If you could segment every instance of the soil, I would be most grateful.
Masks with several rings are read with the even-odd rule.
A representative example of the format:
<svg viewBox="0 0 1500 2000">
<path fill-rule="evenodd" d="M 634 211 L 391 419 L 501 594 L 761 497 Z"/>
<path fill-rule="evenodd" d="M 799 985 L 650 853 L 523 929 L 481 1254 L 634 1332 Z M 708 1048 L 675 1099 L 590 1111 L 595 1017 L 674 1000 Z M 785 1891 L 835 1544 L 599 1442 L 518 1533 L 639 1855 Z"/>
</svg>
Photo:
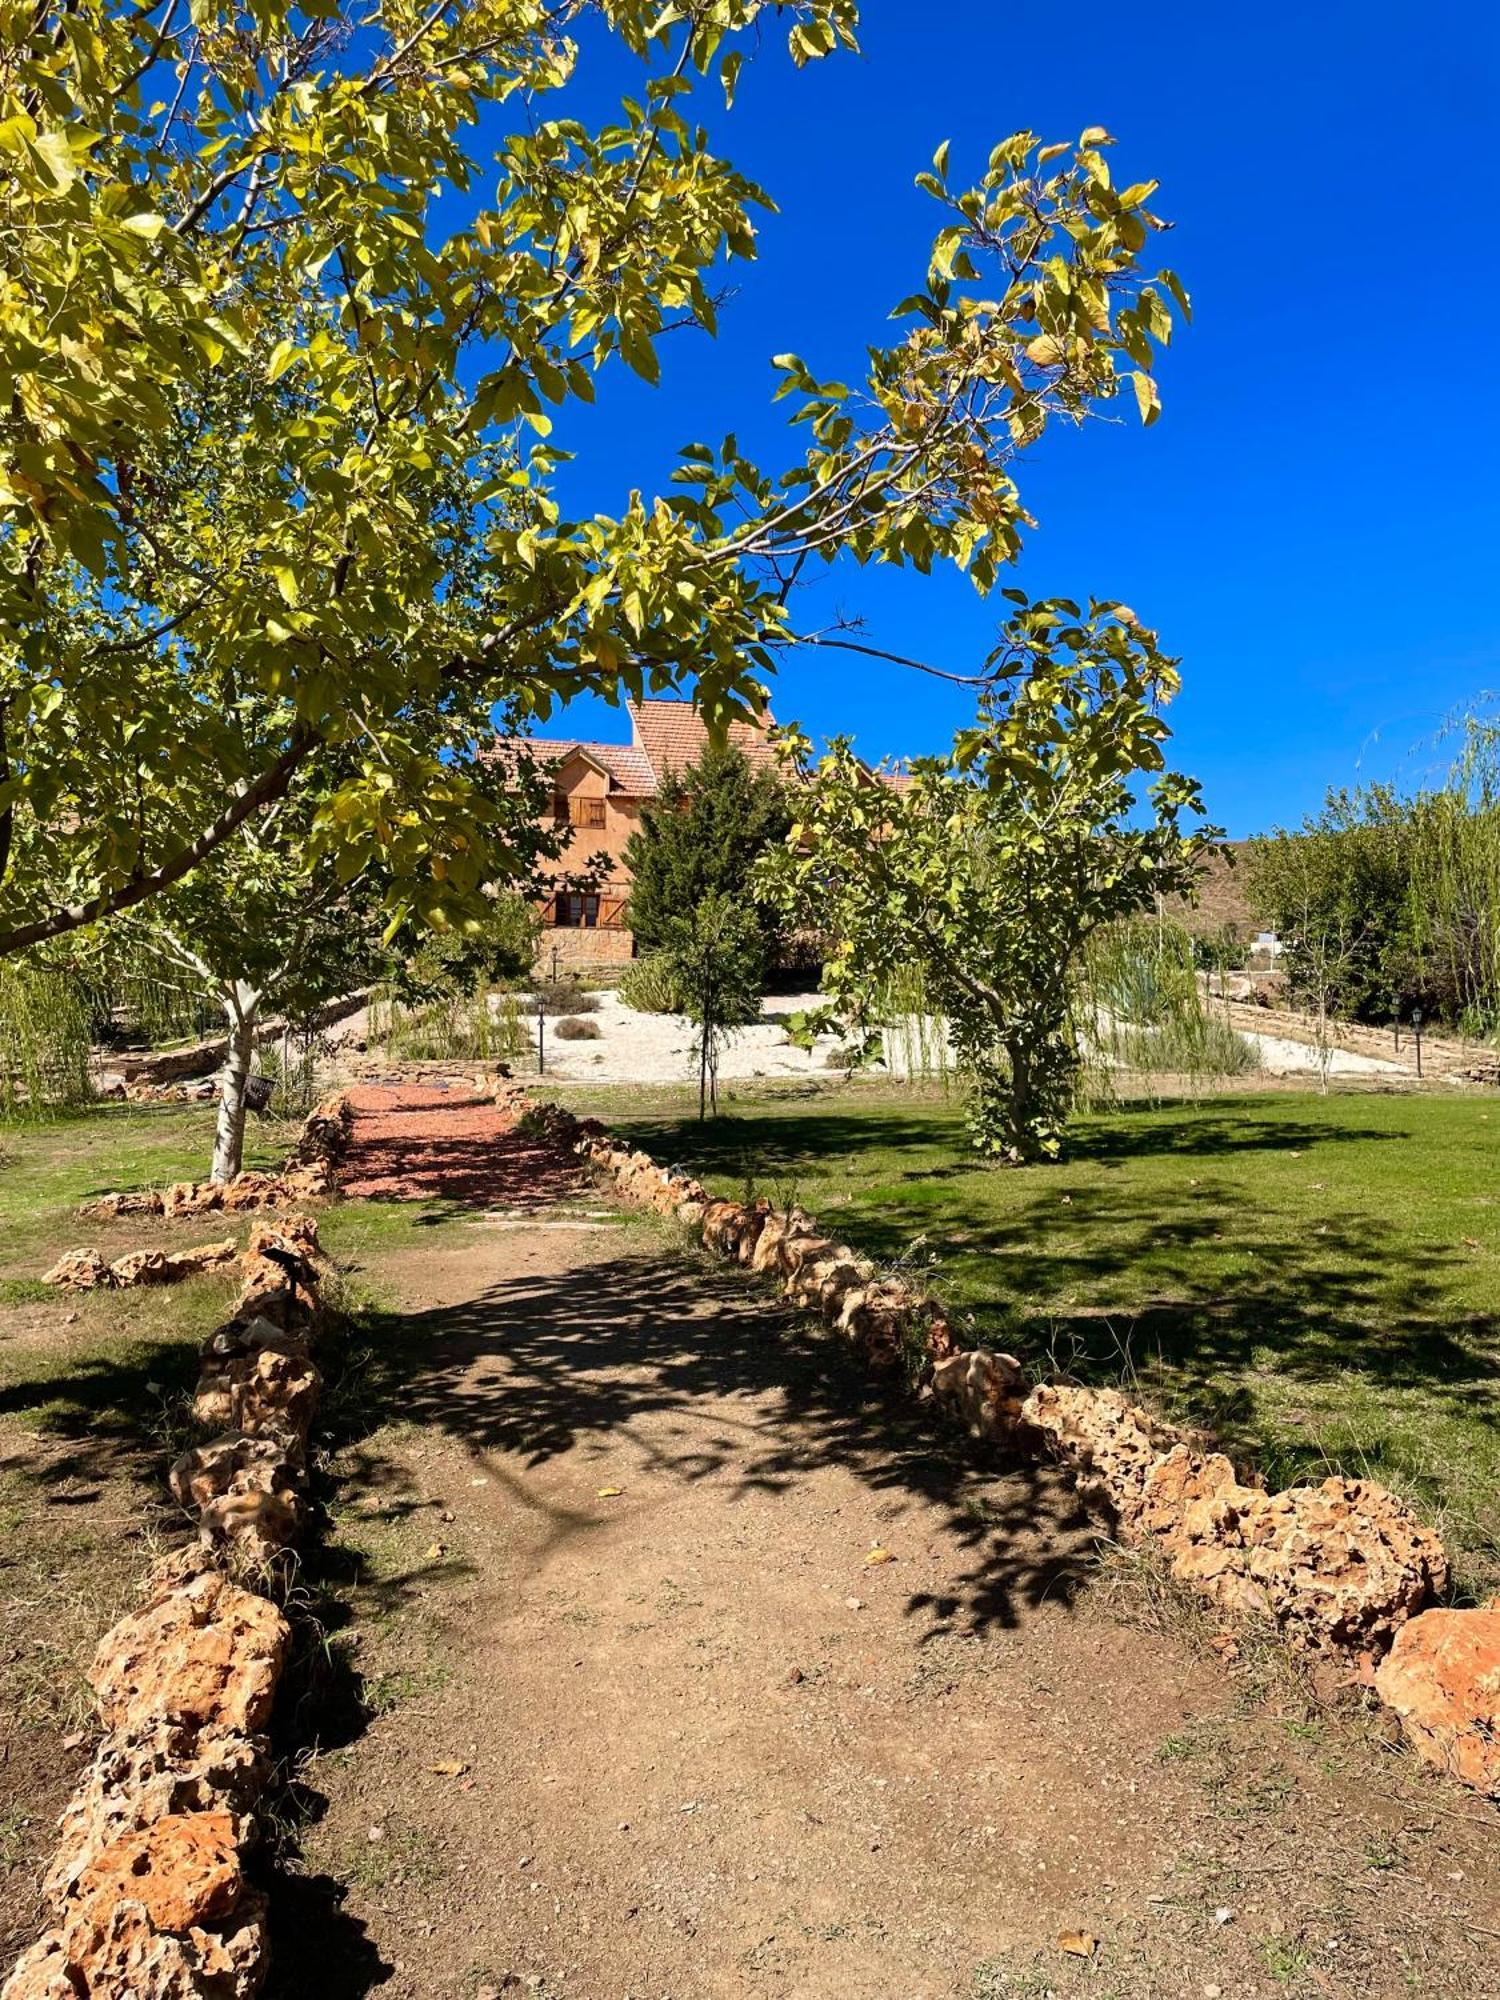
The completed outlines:
<svg viewBox="0 0 1500 2000">
<path fill-rule="evenodd" d="M 159 1494 L 159 1468 L 147 1452 L 133 1452 L 113 1440 L 46 1436 L 7 1424 L 0 1432 L 0 1972 L 5 1972 L 44 1926 L 39 1884 L 56 1846 L 56 1822 L 97 1737 L 84 1675 L 102 1635 L 133 1600 L 141 1575 L 177 1528 Z"/>
<path fill-rule="evenodd" d="M 349 1092 L 356 1119 L 351 1144 L 340 1171 L 340 1191 L 346 1199 L 443 1200 L 474 1206 L 496 1203 L 542 1206 L 581 1186 L 581 1173 L 573 1162 L 540 1142 L 528 1141 L 511 1129 L 513 1121 L 490 1100 L 475 1097 L 471 1086 L 459 1079 L 422 1085 L 366 1086 Z"/>
<path fill-rule="evenodd" d="M 338 1455 L 329 1575 L 347 1578 L 334 1653 L 358 1669 L 366 1724 L 352 1739 L 331 1731 L 305 1766 L 302 1856 L 273 1899 L 279 1930 L 273 1995 L 461 2000 L 528 1992 L 580 2000 L 979 2000 L 1085 1992 L 1100 2000 L 1430 1993 L 1495 2000 L 1500 1909 L 1495 1813 L 1392 1752 L 1355 1709 L 1320 1707 L 1275 1649 L 1248 1648 L 1227 1668 L 1209 1629 L 1138 1561 L 1103 1557 L 1065 1482 L 1043 1467 L 979 1463 L 915 1406 L 872 1389 L 841 1348 L 736 1273 L 693 1260 L 656 1225 L 602 1215 L 560 1159 L 534 1156 L 458 1099 L 363 1101 L 350 1182 L 396 1193 L 405 1157 L 428 1197 L 504 1199 L 512 1210 L 441 1221 L 413 1248 L 376 1249 L 359 1281 L 387 1299 L 369 1318 L 363 1406 Z"/>
</svg>

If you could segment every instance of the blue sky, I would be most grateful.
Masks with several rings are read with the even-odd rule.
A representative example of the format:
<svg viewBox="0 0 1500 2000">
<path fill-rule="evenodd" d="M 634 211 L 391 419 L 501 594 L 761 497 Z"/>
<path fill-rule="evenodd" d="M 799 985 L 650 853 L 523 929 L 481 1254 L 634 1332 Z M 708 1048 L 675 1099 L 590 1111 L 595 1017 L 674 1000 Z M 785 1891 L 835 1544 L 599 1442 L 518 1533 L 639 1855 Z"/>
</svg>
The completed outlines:
<svg viewBox="0 0 1500 2000">
<path fill-rule="evenodd" d="M 866 341 L 887 339 L 889 307 L 919 283 L 937 210 L 911 183 L 942 138 L 953 140 L 953 179 L 977 174 L 993 142 L 1022 126 L 1062 139 L 1100 122 L 1118 136 L 1117 178 L 1161 180 L 1155 207 L 1177 223 L 1163 250 L 1192 292 L 1196 316 L 1161 364 L 1164 417 L 1149 433 L 1130 420 L 1049 437 L 1017 475 L 1038 525 L 1014 580 L 1027 590 L 1125 598 L 1183 661 L 1173 760 L 1202 779 L 1209 810 L 1235 837 L 1300 818 L 1331 785 L 1427 773 L 1442 718 L 1500 682 L 1500 434 L 1496 328 L 1500 275 L 1493 220 L 1500 147 L 1500 36 L 1491 4 L 1268 4 L 1250 10 L 1168 1 L 1143 15 L 1093 9 L 1064 16 L 982 0 L 868 0 L 862 50 L 795 74 L 769 31 L 729 117 L 705 101 L 714 141 L 778 199 L 715 342 L 690 334 L 668 342 L 659 389 L 616 373 L 595 408 L 557 434 L 579 456 L 562 483 L 565 506 L 615 511 L 631 486 L 664 487 L 679 445 L 734 430 L 766 464 L 796 448 L 771 403 L 771 354 L 791 348 L 826 377 L 857 371 Z M 789 661 L 772 694 L 775 712 L 820 734 L 849 730 L 869 757 L 937 751 L 968 714 L 970 698 L 906 671 L 820 657 Z M 960 577 L 840 571 L 821 588 L 822 605 L 865 616 L 872 642 L 968 668 L 987 651 L 1000 612 Z M 594 59 L 579 83 L 593 105 L 634 80 L 623 58 Z M 623 739 L 624 718 L 591 701 L 569 711 L 568 731 Z"/>
</svg>

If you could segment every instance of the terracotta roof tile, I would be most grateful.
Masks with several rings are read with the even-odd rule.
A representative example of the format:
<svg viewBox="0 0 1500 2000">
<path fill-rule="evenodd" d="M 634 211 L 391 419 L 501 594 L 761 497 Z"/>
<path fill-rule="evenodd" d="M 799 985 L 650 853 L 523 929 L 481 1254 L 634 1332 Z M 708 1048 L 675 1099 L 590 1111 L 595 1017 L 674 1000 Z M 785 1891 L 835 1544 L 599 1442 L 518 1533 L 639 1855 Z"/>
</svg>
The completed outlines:
<svg viewBox="0 0 1500 2000">
<path fill-rule="evenodd" d="M 612 787 L 628 797 L 648 797 L 654 795 L 656 782 L 650 763 L 638 746 L 560 739 L 498 738 L 487 754 L 494 760 L 504 762 L 512 771 L 525 761 L 543 770 L 557 768 L 576 752 L 580 752 L 602 765 L 609 775 Z"/>
<path fill-rule="evenodd" d="M 710 745 L 706 724 L 690 702 L 676 699 L 650 699 L 626 704 L 635 740 L 630 746 L 574 739 L 499 738 L 486 754 L 514 771 L 524 760 L 544 769 L 560 765 L 576 751 L 592 758 L 609 772 L 613 787 L 627 797 L 654 797 L 662 777 L 698 761 Z M 757 768 L 775 768 L 778 761 L 765 733 L 774 720 L 767 709 L 760 723 L 731 723 L 727 739 Z"/>
<path fill-rule="evenodd" d="M 671 772 L 698 761 L 710 745 L 706 723 L 690 702 L 674 699 L 650 699 L 627 704 L 637 743 L 644 752 L 659 780 Z M 765 733 L 774 720 L 767 709 L 760 723 L 731 723 L 727 738 L 755 767 L 775 768 L 777 759 Z"/>
</svg>

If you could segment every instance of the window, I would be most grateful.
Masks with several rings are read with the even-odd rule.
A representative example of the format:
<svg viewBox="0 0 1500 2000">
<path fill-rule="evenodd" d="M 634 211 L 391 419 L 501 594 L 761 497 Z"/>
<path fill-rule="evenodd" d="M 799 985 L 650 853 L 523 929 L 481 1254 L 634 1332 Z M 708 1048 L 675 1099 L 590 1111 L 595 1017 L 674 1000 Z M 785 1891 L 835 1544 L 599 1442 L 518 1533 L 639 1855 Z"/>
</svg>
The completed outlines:
<svg viewBox="0 0 1500 2000">
<path fill-rule="evenodd" d="M 559 927 L 582 928 L 594 928 L 598 927 L 600 899 L 597 894 L 563 893 L 558 896 L 556 902 L 556 922 Z"/>
<path fill-rule="evenodd" d="M 604 829 L 606 822 L 605 801 L 601 798 L 570 798 L 562 794 L 556 794 L 553 799 L 552 812 L 554 823 L 558 828 L 570 827 L 597 831 Z"/>
</svg>

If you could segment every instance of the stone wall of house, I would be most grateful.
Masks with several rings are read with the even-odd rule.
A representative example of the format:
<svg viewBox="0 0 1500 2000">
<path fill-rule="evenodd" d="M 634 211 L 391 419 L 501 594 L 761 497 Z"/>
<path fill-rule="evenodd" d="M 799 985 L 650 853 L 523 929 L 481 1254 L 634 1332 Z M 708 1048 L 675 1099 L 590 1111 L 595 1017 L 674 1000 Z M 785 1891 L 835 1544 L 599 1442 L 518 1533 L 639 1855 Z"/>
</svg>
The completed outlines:
<svg viewBox="0 0 1500 2000">
<path fill-rule="evenodd" d="M 552 952 L 557 947 L 557 968 L 559 972 L 578 973 L 617 968 L 630 962 L 634 955 L 634 941 L 630 931 L 559 926 L 544 928 L 533 974 L 540 979 L 550 979 L 553 967 Z"/>
</svg>

